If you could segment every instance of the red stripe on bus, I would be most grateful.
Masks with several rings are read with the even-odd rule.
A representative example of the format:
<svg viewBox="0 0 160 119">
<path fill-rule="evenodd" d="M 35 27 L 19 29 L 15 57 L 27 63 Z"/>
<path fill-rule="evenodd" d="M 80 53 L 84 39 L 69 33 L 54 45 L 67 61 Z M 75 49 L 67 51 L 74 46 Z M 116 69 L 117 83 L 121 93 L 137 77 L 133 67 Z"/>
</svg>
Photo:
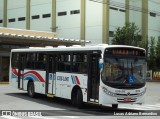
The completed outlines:
<svg viewBox="0 0 160 119">
<path fill-rule="evenodd" d="M 77 84 L 80 85 L 80 82 L 77 76 L 75 76 Z"/>
<path fill-rule="evenodd" d="M 22 76 L 26 75 L 30 73 L 36 75 L 34 76 L 38 76 L 37 77 L 40 82 L 45 82 L 45 81 L 40 74 L 35 71 L 29 71 L 23 74 L 20 74 L 20 76 Z M 18 71 L 16 69 L 12 69 L 12 71 L 17 77 L 18 75 Z"/>
<path fill-rule="evenodd" d="M 23 74 L 26 75 L 30 73 L 33 74 L 39 78 L 37 79 L 41 81 L 39 82 L 45 82 L 45 81 L 40 74 L 35 71 L 29 71 Z"/>
<path fill-rule="evenodd" d="M 17 70 L 13 68 L 12 71 L 17 77 L 18 75 L 18 74 Z"/>
</svg>

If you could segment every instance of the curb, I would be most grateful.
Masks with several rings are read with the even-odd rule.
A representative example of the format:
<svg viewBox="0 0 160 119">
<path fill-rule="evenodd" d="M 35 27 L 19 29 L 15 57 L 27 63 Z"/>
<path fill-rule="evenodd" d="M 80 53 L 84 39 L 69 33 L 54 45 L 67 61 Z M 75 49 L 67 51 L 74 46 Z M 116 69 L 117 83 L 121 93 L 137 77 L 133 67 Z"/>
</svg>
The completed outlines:
<svg viewBox="0 0 160 119">
<path fill-rule="evenodd" d="M 9 84 L 9 82 L 0 82 L 0 84 Z"/>
</svg>

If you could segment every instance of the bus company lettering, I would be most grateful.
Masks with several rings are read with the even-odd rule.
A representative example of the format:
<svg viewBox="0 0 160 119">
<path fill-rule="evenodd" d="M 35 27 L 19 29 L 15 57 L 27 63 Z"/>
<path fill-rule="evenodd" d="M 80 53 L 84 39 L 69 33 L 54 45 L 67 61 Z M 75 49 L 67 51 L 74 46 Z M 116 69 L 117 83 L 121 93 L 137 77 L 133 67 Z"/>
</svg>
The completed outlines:
<svg viewBox="0 0 160 119">
<path fill-rule="evenodd" d="M 69 81 L 69 77 L 61 76 L 57 76 L 57 80 L 62 81 Z"/>
</svg>

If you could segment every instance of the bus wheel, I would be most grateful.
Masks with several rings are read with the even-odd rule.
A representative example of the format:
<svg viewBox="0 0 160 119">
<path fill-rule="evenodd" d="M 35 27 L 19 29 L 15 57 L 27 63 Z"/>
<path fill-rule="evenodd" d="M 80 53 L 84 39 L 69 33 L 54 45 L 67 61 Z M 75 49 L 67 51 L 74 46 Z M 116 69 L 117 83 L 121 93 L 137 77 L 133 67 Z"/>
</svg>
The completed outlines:
<svg viewBox="0 0 160 119">
<path fill-rule="evenodd" d="M 73 106 L 76 106 L 77 105 L 76 100 L 76 96 L 74 95 L 71 100 Z"/>
<path fill-rule="evenodd" d="M 77 106 L 78 108 L 82 108 L 83 106 L 83 98 L 82 91 L 79 89 L 77 92 L 77 102 L 76 100 Z"/>
<path fill-rule="evenodd" d="M 33 82 L 29 82 L 28 87 L 28 95 L 33 98 L 35 96 L 35 92 L 34 83 Z"/>
</svg>

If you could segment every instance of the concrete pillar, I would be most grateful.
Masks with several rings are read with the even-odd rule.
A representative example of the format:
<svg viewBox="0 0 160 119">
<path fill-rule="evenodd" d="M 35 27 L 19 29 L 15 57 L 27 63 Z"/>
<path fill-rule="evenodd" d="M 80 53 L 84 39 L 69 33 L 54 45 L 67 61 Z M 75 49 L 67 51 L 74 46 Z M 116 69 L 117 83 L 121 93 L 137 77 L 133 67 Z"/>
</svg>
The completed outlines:
<svg viewBox="0 0 160 119">
<path fill-rule="evenodd" d="M 126 8 L 125 17 L 125 22 L 127 23 L 131 22 L 129 20 L 129 0 L 125 0 L 125 10 Z"/>
<path fill-rule="evenodd" d="M 142 0 L 142 22 L 141 20 L 142 24 L 142 37 L 143 41 L 145 41 L 146 42 L 148 38 L 148 0 Z"/>
<path fill-rule="evenodd" d="M 56 26 L 56 0 L 52 0 L 52 32 L 56 32 L 57 27 Z"/>
<path fill-rule="evenodd" d="M 85 19 L 86 13 L 86 0 L 81 0 L 81 10 L 80 12 L 81 16 L 80 27 L 80 39 L 83 40 L 84 40 L 84 43 L 83 41 L 81 45 L 84 46 L 85 45 L 85 21 L 86 17 Z"/>
<path fill-rule="evenodd" d="M 29 30 L 30 30 L 30 13 L 31 9 L 30 4 L 31 4 L 31 0 L 26 0 L 26 29 Z"/>
<path fill-rule="evenodd" d="M 4 4 L 3 13 L 3 27 L 7 27 L 7 15 L 8 9 L 7 11 L 8 4 L 8 0 L 4 0 Z"/>
<path fill-rule="evenodd" d="M 103 0 L 102 15 L 102 43 L 110 44 L 109 43 L 109 0 Z"/>
</svg>

